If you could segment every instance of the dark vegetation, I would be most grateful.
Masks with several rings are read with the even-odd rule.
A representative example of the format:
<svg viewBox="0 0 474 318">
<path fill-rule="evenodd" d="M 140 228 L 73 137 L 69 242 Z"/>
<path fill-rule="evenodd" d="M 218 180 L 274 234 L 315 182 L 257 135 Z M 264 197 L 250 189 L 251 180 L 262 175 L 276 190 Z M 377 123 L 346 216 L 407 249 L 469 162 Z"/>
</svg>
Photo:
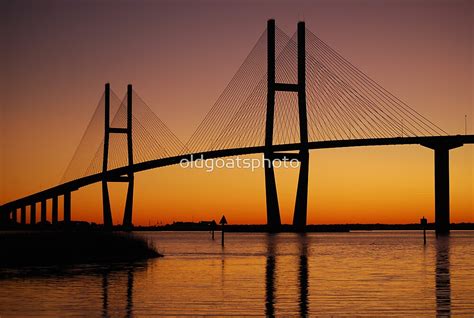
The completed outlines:
<svg viewBox="0 0 474 318">
<path fill-rule="evenodd" d="M 113 262 L 125 262 L 143 260 L 161 256 L 151 244 L 144 239 L 129 233 L 94 230 L 70 231 L 5 231 L 0 233 L 0 267 L 30 265 L 50 265 Z"/>
</svg>

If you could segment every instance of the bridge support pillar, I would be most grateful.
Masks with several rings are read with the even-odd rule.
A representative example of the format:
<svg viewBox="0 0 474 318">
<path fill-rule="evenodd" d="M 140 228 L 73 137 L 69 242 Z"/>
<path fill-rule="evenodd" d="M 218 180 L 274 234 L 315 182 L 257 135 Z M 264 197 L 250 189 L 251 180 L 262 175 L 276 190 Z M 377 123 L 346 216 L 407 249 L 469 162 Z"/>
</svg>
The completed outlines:
<svg viewBox="0 0 474 318">
<path fill-rule="evenodd" d="M 449 148 L 434 148 L 435 162 L 435 226 L 437 235 L 442 235 L 449 234 L 450 230 L 450 201 L 449 178 Z"/>
<path fill-rule="evenodd" d="M 47 210 L 46 199 L 42 199 L 41 202 L 41 223 L 45 223 L 47 220 Z"/>
<path fill-rule="evenodd" d="M 108 82 L 105 86 L 105 91 L 104 95 L 105 99 L 105 113 L 104 120 L 105 118 L 104 135 L 104 140 L 103 163 L 103 175 L 102 186 L 103 220 L 104 226 L 107 230 L 112 228 L 112 216 L 111 211 L 109 194 L 107 182 L 106 175 L 108 164 L 109 135 L 110 127 L 110 85 Z"/>
<path fill-rule="evenodd" d="M 133 92 L 132 85 L 127 85 L 127 125 L 126 129 L 127 139 L 128 165 L 129 165 L 128 182 L 128 187 L 126 199 L 126 202 L 122 226 L 127 230 L 131 230 L 133 226 L 132 220 L 133 206 L 134 184 L 133 161 L 133 150 L 132 127 L 132 107 L 133 103 L 132 98 Z"/>
<path fill-rule="evenodd" d="M 300 168 L 295 206 L 293 221 L 293 225 L 296 231 L 304 231 L 305 227 L 307 223 L 307 212 L 308 190 L 309 162 L 309 153 L 307 150 L 300 152 Z"/>
<path fill-rule="evenodd" d="M 275 174 L 273 164 L 273 135 L 274 119 L 275 97 L 276 86 L 275 83 L 275 20 L 268 20 L 267 25 L 267 109 L 266 116 L 265 139 L 265 145 L 267 149 L 264 154 L 265 162 L 264 164 L 265 174 L 266 206 L 267 212 L 267 224 L 269 232 L 278 232 L 281 226 L 281 222 L 276 185 Z"/>
<path fill-rule="evenodd" d="M 128 178 L 130 178 L 128 186 L 124 215 L 123 222 L 123 227 L 126 229 L 131 229 L 133 226 L 132 219 L 133 205 L 134 185 L 134 179 L 133 175 Z"/>
<path fill-rule="evenodd" d="M 297 50 L 298 58 L 298 105 L 299 115 L 300 135 L 301 149 L 299 154 L 300 164 L 300 168 L 294 214 L 293 225 L 296 231 L 303 232 L 305 231 L 307 220 L 308 183 L 309 169 L 309 158 L 308 141 L 307 120 L 306 97 L 306 69 L 305 30 L 305 26 L 304 22 L 298 22 L 297 36 L 298 46 Z"/>
<path fill-rule="evenodd" d="M 281 224 L 278 199 L 276 185 L 274 169 L 271 155 L 269 158 L 265 158 L 265 186 L 266 196 L 267 218 L 267 224 L 269 232 L 276 232 L 280 230 Z"/>
<path fill-rule="evenodd" d="M 58 198 L 57 196 L 53 196 L 52 201 L 52 224 L 57 224 L 58 222 Z"/>
<path fill-rule="evenodd" d="M 112 222 L 112 218 L 110 202 L 108 187 L 107 183 L 106 181 L 102 181 L 102 189 L 103 217 L 104 227 L 107 229 L 111 229 L 113 225 Z"/>
<path fill-rule="evenodd" d="M 449 235 L 450 229 L 450 199 L 449 154 L 450 150 L 464 145 L 461 143 L 431 143 L 422 145 L 434 150 L 434 163 L 435 185 L 435 227 L 436 235 Z"/>
<path fill-rule="evenodd" d="M 36 224 L 36 203 L 32 203 L 30 206 L 30 224 L 32 225 Z"/>
<path fill-rule="evenodd" d="M 11 214 L 11 220 L 15 223 L 17 223 L 17 209 L 15 208 L 13 208 Z"/>
<path fill-rule="evenodd" d="M 20 217 L 20 223 L 23 225 L 27 224 L 26 223 L 26 206 L 22 206 L 21 208 Z"/>
<path fill-rule="evenodd" d="M 64 193 L 64 223 L 67 225 L 71 223 L 71 192 L 68 192 Z"/>
</svg>

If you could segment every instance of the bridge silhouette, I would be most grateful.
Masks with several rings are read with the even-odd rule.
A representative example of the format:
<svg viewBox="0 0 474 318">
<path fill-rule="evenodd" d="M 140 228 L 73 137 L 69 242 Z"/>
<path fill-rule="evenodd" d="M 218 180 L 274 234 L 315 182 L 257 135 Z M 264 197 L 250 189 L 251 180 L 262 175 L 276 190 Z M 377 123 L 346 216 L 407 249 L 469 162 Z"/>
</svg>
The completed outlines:
<svg viewBox="0 0 474 318">
<path fill-rule="evenodd" d="M 300 165 L 293 221 L 294 230 L 304 231 L 307 221 L 308 180 L 310 150 L 315 149 L 372 146 L 407 145 L 420 145 L 434 150 L 435 180 L 435 226 L 437 234 L 448 234 L 450 225 L 449 180 L 449 150 L 474 142 L 474 135 L 450 135 L 442 129 L 379 85 L 305 27 L 304 22 L 299 22 L 296 33 L 290 37 L 277 27 L 274 20 L 269 20 L 266 29 L 216 102 L 187 142 L 181 142 L 128 84 L 125 99 L 120 100 L 107 84 L 94 114 L 60 183 L 55 186 L 1 205 L 0 218 L 2 225 L 14 223 L 26 224 L 26 210 L 29 205 L 30 224 L 36 224 L 36 205 L 40 203 L 40 222 L 47 222 L 47 200 L 52 200 L 51 223 L 58 223 L 58 197 L 63 196 L 63 223 L 71 223 L 71 193 L 85 186 L 100 182 L 102 186 L 103 220 L 105 228 L 111 228 L 113 224 L 108 187 L 108 182 L 123 182 L 128 184 L 123 222 L 123 227 L 132 228 L 133 215 L 134 174 L 143 171 L 178 164 L 184 159 L 196 160 L 262 153 L 271 164 L 265 166 L 265 188 L 268 230 L 276 232 L 280 229 L 281 223 L 273 160 L 298 160 Z"/>
</svg>

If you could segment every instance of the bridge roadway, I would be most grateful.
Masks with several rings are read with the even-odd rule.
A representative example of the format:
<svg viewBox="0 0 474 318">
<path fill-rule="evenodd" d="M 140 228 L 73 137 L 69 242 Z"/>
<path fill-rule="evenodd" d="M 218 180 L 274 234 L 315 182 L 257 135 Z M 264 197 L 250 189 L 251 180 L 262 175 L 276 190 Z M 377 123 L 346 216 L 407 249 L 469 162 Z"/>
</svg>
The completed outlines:
<svg viewBox="0 0 474 318">
<path fill-rule="evenodd" d="M 139 172 L 156 168 L 178 164 L 184 159 L 190 160 L 213 159 L 224 157 L 262 153 L 266 150 L 265 146 L 256 146 L 252 147 L 208 151 L 191 154 L 186 154 L 165 158 L 158 159 L 135 164 L 131 167 L 127 166 L 110 170 L 106 174 L 100 173 L 73 180 L 36 193 L 4 204 L 1 209 L 1 213 L 9 213 L 11 210 L 65 194 L 77 190 L 82 187 L 102 181 L 104 177 L 109 181 L 113 181 L 128 173 L 131 169 L 135 172 Z M 338 140 L 326 141 L 317 141 L 309 142 L 309 149 L 318 149 L 341 148 L 369 146 L 410 145 L 418 144 L 432 149 L 443 148 L 452 149 L 466 144 L 470 144 L 474 143 L 474 135 L 457 135 L 453 136 L 404 137 L 368 139 Z M 294 151 L 300 150 L 301 146 L 300 142 L 291 144 L 274 145 L 272 149 L 277 152 Z M 290 152 L 289 157 L 293 155 Z"/>
</svg>

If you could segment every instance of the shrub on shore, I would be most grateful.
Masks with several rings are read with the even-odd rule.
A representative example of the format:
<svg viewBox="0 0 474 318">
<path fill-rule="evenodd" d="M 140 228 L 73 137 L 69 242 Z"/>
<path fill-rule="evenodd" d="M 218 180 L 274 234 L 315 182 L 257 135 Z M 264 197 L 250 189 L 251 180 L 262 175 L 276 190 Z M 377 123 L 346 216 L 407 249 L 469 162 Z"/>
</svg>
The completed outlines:
<svg viewBox="0 0 474 318">
<path fill-rule="evenodd" d="M 86 263 L 95 262 L 116 262 L 142 260 L 161 256 L 152 245 L 143 238 L 134 235 L 130 233 L 120 232 L 92 231 L 40 231 L 6 232 L 0 233 L 0 266 L 42 265 Z"/>
</svg>

